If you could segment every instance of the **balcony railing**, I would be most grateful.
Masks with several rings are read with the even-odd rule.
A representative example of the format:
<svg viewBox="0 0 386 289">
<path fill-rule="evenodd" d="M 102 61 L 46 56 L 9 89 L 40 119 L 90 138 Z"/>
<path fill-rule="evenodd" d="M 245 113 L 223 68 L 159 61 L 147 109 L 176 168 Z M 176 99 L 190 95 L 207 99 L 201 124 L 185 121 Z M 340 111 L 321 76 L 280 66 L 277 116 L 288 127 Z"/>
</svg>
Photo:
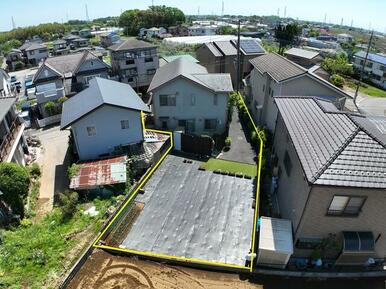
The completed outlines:
<svg viewBox="0 0 386 289">
<path fill-rule="evenodd" d="M 0 146 L 0 162 L 2 162 L 6 160 L 9 153 L 19 132 L 21 128 L 21 123 L 18 118 L 16 118 L 10 127 L 10 131 L 9 132 L 5 137 Z"/>
</svg>

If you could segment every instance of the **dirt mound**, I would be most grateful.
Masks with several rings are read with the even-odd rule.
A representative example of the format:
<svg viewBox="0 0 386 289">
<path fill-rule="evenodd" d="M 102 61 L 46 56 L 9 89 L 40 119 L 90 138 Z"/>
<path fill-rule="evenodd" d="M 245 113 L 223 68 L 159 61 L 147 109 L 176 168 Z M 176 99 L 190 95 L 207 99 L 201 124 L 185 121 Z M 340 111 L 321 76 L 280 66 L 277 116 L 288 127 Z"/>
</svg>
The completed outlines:
<svg viewBox="0 0 386 289">
<path fill-rule="evenodd" d="M 243 289 L 262 288 L 241 280 L 238 275 L 225 273 L 212 272 L 176 266 L 172 266 L 150 261 L 139 260 L 133 257 L 123 257 L 111 255 L 103 251 L 95 251 L 89 258 L 68 287 L 70 289 L 123 289 L 134 288 L 175 289 L 179 288 L 190 289 L 201 289 L 205 288 L 212 289 L 228 288 Z"/>
</svg>

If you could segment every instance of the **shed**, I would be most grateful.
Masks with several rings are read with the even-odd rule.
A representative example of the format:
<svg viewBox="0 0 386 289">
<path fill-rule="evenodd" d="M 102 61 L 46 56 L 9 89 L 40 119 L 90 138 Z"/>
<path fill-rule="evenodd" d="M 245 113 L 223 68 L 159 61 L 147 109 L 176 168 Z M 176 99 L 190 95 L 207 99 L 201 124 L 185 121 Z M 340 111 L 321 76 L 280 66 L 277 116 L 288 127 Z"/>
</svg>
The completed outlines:
<svg viewBox="0 0 386 289">
<path fill-rule="evenodd" d="M 258 255 L 257 260 L 258 265 L 284 269 L 286 266 L 290 257 L 293 253 L 293 248 L 292 225 L 290 220 L 273 218 L 267 217 L 261 217 L 260 222 L 259 245 Z"/>
</svg>

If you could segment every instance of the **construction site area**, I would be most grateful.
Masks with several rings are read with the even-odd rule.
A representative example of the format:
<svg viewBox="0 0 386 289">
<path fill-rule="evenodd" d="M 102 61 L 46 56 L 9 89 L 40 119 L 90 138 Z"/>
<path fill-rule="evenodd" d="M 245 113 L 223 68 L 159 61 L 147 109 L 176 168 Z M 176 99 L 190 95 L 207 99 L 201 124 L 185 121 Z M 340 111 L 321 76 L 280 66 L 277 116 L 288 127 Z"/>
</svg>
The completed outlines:
<svg viewBox="0 0 386 289">
<path fill-rule="evenodd" d="M 251 249 L 254 210 L 253 206 L 255 188 L 253 179 L 216 173 L 199 168 L 203 162 L 175 155 L 167 155 L 159 167 L 136 196 L 119 215 L 119 220 L 114 223 L 114 228 L 100 241 L 103 245 L 132 253 L 168 259 L 168 256 L 184 261 L 217 266 L 227 266 L 237 268 L 244 268 L 246 264 L 246 257 Z"/>
</svg>

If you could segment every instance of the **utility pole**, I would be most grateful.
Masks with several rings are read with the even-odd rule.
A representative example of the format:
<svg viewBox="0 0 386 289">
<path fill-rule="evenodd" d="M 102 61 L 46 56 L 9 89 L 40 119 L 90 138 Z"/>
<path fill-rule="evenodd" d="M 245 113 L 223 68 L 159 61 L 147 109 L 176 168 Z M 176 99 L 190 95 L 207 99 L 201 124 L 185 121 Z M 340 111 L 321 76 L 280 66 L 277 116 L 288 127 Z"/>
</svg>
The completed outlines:
<svg viewBox="0 0 386 289">
<path fill-rule="evenodd" d="M 280 8 L 278 8 L 277 11 L 277 16 L 280 17 Z"/>
<path fill-rule="evenodd" d="M 224 15 L 224 1 L 222 1 L 222 4 L 221 17 L 225 16 Z"/>
<path fill-rule="evenodd" d="M 342 16 L 340 26 L 343 26 L 343 18 Z"/>
<path fill-rule="evenodd" d="M 89 22 L 90 21 L 89 17 L 87 4 L 85 4 L 86 17 L 86 21 Z"/>
<path fill-rule="evenodd" d="M 241 21 L 239 18 L 238 22 L 238 26 L 237 43 L 237 78 L 236 89 L 238 93 L 240 89 L 240 25 Z"/>
<path fill-rule="evenodd" d="M 325 13 L 324 16 L 324 23 L 326 26 L 327 17 L 327 13 Z"/>
<path fill-rule="evenodd" d="M 16 29 L 16 25 L 14 19 L 14 18 L 15 17 L 11 16 L 12 25 L 12 29 Z"/>
<path fill-rule="evenodd" d="M 286 18 L 286 11 L 287 7 L 285 5 L 284 10 L 284 18 Z"/>
<path fill-rule="evenodd" d="M 198 6 L 197 13 L 198 18 L 200 15 L 200 6 Z"/>
<path fill-rule="evenodd" d="M 356 106 L 356 101 L 360 85 L 362 81 L 364 69 L 368 58 L 368 55 L 370 50 L 373 37 L 373 31 L 371 31 L 371 33 L 367 49 L 364 61 L 361 68 L 360 74 L 360 78 L 358 82 L 357 81 L 357 85 L 353 101 Z"/>
</svg>

